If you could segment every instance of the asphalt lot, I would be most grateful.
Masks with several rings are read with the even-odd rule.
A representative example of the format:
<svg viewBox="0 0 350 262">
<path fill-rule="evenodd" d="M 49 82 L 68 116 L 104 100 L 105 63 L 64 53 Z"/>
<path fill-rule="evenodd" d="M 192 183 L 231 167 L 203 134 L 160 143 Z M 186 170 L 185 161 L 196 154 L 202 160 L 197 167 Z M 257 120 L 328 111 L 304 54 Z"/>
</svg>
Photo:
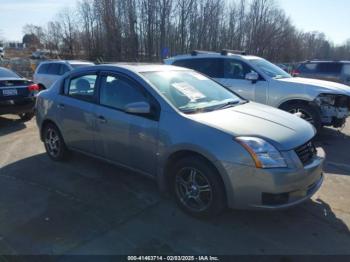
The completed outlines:
<svg viewBox="0 0 350 262">
<path fill-rule="evenodd" d="M 282 211 L 242 211 L 232 210 L 213 220 L 197 220 L 182 213 L 171 200 L 160 196 L 154 182 L 145 178 L 100 161 L 76 154 L 67 163 L 53 163 L 45 154 L 34 120 L 24 124 L 13 116 L 0 117 L 0 254 L 178 254 L 334 254 L 350 254 L 350 120 L 341 132 L 331 129 L 324 130 L 317 144 L 326 150 L 328 158 L 325 168 L 325 182 L 320 191 L 309 201 L 295 208 Z"/>
</svg>

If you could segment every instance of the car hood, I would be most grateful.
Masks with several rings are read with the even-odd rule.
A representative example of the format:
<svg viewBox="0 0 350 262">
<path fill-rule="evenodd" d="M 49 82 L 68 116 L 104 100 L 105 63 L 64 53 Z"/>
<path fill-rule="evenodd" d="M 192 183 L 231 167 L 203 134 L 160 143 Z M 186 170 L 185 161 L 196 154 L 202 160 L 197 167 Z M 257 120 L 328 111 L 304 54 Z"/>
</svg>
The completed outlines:
<svg viewBox="0 0 350 262">
<path fill-rule="evenodd" d="M 294 84 L 297 85 L 302 85 L 305 87 L 311 88 L 315 88 L 318 92 L 323 92 L 335 94 L 340 94 L 349 95 L 350 97 L 350 87 L 346 85 L 334 82 L 307 78 L 294 77 L 296 78 L 290 78 L 276 79 L 276 82 L 277 81 Z"/>
<path fill-rule="evenodd" d="M 278 109 L 260 104 L 250 102 L 245 104 L 221 110 L 204 113 L 200 113 L 186 116 L 193 120 L 220 130 L 226 132 L 234 137 L 241 136 L 253 136 L 262 138 L 270 142 L 280 150 L 290 150 L 302 145 L 312 139 L 315 135 L 315 129 L 307 122 L 298 117 Z"/>
</svg>

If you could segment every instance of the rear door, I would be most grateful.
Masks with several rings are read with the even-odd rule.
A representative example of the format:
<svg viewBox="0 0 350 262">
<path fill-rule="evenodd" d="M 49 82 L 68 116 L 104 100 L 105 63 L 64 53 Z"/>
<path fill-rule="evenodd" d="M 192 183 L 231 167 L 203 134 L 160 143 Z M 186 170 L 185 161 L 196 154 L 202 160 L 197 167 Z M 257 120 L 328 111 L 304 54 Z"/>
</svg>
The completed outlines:
<svg viewBox="0 0 350 262">
<path fill-rule="evenodd" d="M 94 142 L 96 126 L 95 125 L 96 120 L 95 109 L 97 98 L 97 94 L 96 89 L 98 76 L 98 72 L 91 71 L 91 72 L 78 75 L 74 75 L 65 80 L 64 89 L 57 99 L 58 121 L 66 143 L 68 146 L 81 151 L 94 154 L 96 150 Z"/>
<path fill-rule="evenodd" d="M 127 166 L 148 174 L 154 174 L 156 167 L 156 155 L 158 136 L 158 122 L 156 110 L 156 106 L 151 106 L 154 111 L 149 115 L 139 115 L 129 114 L 124 111 L 125 106 L 130 103 L 139 102 L 148 102 L 154 105 L 155 102 L 140 84 L 124 75 L 114 73 L 106 72 L 102 74 L 100 84 L 100 95 L 99 104 L 96 109 L 97 125 L 97 131 L 96 142 L 98 154 L 107 159 L 122 165 Z"/>
</svg>

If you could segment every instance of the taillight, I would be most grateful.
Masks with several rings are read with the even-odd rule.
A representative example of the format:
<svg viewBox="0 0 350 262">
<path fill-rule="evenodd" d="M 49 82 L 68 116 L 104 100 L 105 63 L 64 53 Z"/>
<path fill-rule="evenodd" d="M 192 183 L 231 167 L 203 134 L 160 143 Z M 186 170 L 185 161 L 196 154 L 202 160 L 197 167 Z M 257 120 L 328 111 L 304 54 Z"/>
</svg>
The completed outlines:
<svg viewBox="0 0 350 262">
<path fill-rule="evenodd" d="M 295 76 L 293 77 L 299 76 L 300 72 L 299 70 L 296 69 L 292 70 L 291 74 L 292 72 L 292 76 Z"/>
<path fill-rule="evenodd" d="M 39 85 L 36 84 L 32 84 L 28 86 L 28 90 L 31 91 L 40 91 L 40 89 Z"/>
</svg>

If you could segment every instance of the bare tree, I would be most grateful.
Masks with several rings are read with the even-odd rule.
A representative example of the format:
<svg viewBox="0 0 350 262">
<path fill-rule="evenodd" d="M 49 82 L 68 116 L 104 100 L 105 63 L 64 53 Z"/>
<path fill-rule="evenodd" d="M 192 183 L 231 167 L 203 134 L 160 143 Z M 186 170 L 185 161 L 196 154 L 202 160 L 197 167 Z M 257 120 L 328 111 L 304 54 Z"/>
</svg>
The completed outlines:
<svg viewBox="0 0 350 262">
<path fill-rule="evenodd" d="M 297 61 L 314 58 L 325 59 L 349 59 L 350 53 L 350 41 L 341 46 L 334 46 L 323 33 L 315 32 L 303 32 L 294 27 L 292 22 L 273 0 L 116 0 L 80 0 L 77 9 L 63 9 L 54 21 L 49 22 L 45 28 L 35 25 L 28 25 L 23 29 L 24 33 L 35 35 L 42 46 L 50 50 L 59 50 L 64 57 L 84 57 L 91 60 L 124 61 L 159 61 L 164 55 L 162 50 L 169 50 L 169 55 L 186 53 L 194 49 L 198 49 L 218 51 L 223 48 L 246 50 L 249 53 L 261 56 L 277 62 Z"/>
</svg>

